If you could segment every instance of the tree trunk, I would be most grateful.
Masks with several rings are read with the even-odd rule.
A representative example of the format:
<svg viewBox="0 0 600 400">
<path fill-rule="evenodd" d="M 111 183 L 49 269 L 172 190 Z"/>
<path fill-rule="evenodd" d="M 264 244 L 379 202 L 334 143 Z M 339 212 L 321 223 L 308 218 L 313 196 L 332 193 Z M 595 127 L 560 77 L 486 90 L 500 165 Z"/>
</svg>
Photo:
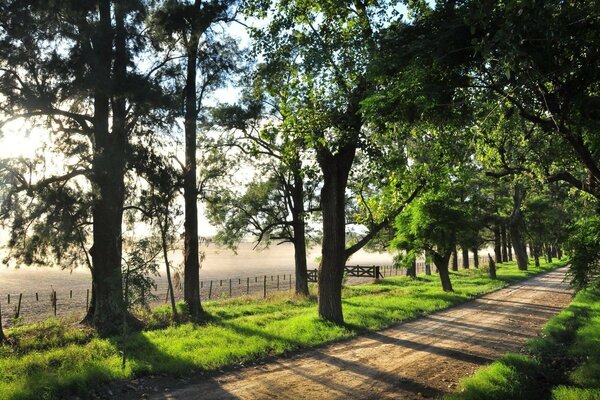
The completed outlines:
<svg viewBox="0 0 600 400">
<path fill-rule="evenodd" d="M 179 319 L 176 305 L 173 284 L 172 281 L 170 264 L 168 256 L 168 229 L 169 213 L 168 200 L 164 210 L 165 214 L 164 219 L 161 219 L 159 210 L 158 223 L 160 228 L 161 236 L 161 244 L 163 255 L 163 259 L 165 263 L 168 287 L 168 292 L 170 293 L 170 297 L 172 312 L 172 317 L 173 321 L 178 321 Z"/>
<path fill-rule="evenodd" d="M 452 270 L 454 271 L 458 271 L 458 254 L 456 245 L 453 246 L 452 255 Z"/>
<path fill-rule="evenodd" d="M 406 276 L 413 278 L 416 278 L 416 259 L 414 259 L 411 264 L 410 267 L 407 268 L 406 272 Z"/>
<path fill-rule="evenodd" d="M 296 281 L 295 286 L 295 294 L 303 296 L 309 296 L 308 285 L 307 261 L 306 256 L 306 242 L 304 221 L 299 222 L 294 224 L 294 242 L 293 240 L 295 255 L 294 253 L 295 261 L 295 277 Z"/>
<path fill-rule="evenodd" d="M 500 263 L 502 259 L 501 248 L 501 234 L 499 226 L 499 223 L 496 223 L 493 230 L 494 234 L 494 246 L 495 260 L 499 261 Z"/>
<path fill-rule="evenodd" d="M 0 305 L 0 345 L 6 342 L 6 340 L 7 340 L 3 330 L 2 312 L 1 303 Z"/>
<path fill-rule="evenodd" d="M 452 292 L 453 290 L 450 278 L 448 269 L 450 256 L 451 252 L 448 252 L 446 255 L 442 256 L 435 254 L 433 256 L 434 265 L 435 264 L 439 274 L 442 288 L 445 292 Z"/>
<path fill-rule="evenodd" d="M 489 273 L 489 275 L 491 279 L 496 279 L 496 264 L 494 260 L 488 252 L 489 265 L 488 263 Z"/>
<path fill-rule="evenodd" d="M 113 40 L 110 1 L 105 0 L 99 3 L 99 34 L 95 39 L 95 49 L 97 58 L 95 74 L 98 78 L 98 86 L 95 91 L 94 104 L 94 148 L 92 164 L 92 184 L 95 196 L 92 207 L 93 229 L 93 244 L 90 254 L 92 258 L 95 302 L 93 306 L 93 314 L 92 323 L 103 336 L 120 333 L 120 329 L 126 313 L 126 305 L 123 298 L 122 273 L 121 269 L 122 245 L 121 227 L 125 193 L 124 179 L 125 169 L 125 154 L 128 144 L 126 125 L 125 99 L 118 91 L 124 87 L 127 59 L 125 44 L 124 17 L 121 10 L 115 13 L 116 25 L 114 39 L 115 48 L 114 65 L 112 48 Z M 107 87 L 114 89 L 112 103 L 107 94 Z M 112 105 L 112 133 L 109 125 L 111 103 Z M 114 82 L 111 82 L 111 67 L 114 68 Z"/>
<path fill-rule="evenodd" d="M 461 248 L 462 250 L 462 265 L 464 269 L 469 269 L 470 265 L 469 264 L 469 255 L 468 246 L 467 248 L 466 246 Z"/>
<path fill-rule="evenodd" d="M 507 241 L 507 234 L 506 225 L 502 223 L 501 228 L 501 232 L 502 252 L 502 262 L 507 262 L 509 261 L 508 254 L 508 249 L 509 245 Z"/>
<path fill-rule="evenodd" d="M 512 262 L 513 260 L 512 242 L 512 239 L 509 233 L 507 240 L 508 248 L 508 261 Z"/>
<path fill-rule="evenodd" d="M 339 324 L 343 323 L 343 318 L 341 298 L 341 292 L 344 268 L 346 259 L 345 254 L 345 193 L 349 172 L 355 156 L 355 147 L 349 146 L 340 149 L 335 155 L 324 149 L 318 157 L 323 174 L 324 183 L 321 192 L 321 197 L 323 224 L 322 255 L 321 266 L 319 270 L 319 314 L 323 319 Z"/>
<path fill-rule="evenodd" d="M 553 259 L 552 256 L 551 246 L 547 244 L 545 245 L 546 259 L 547 263 L 551 263 Z"/>
<path fill-rule="evenodd" d="M 197 183 L 196 171 L 197 121 L 198 114 L 197 105 L 197 69 L 199 38 L 198 33 L 192 32 L 187 48 L 187 61 L 185 95 L 185 115 L 184 119 L 185 139 L 185 168 L 183 172 L 184 184 L 184 202 L 185 208 L 184 229 L 184 300 L 187 305 L 190 316 L 194 321 L 198 321 L 203 311 L 200 298 L 199 277 L 200 264 L 199 257 L 199 239 L 198 232 Z"/>
<path fill-rule="evenodd" d="M 557 247 L 555 244 L 552 244 L 552 254 L 553 258 L 558 258 Z"/>
<path fill-rule="evenodd" d="M 91 325 L 93 324 L 93 319 L 95 312 L 95 291 L 95 280 L 93 276 L 93 270 L 92 272 L 92 282 L 91 293 L 90 297 L 87 311 L 85 316 L 81 322 L 82 324 Z"/>
<path fill-rule="evenodd" d="M 515 185 L 513 200 L 513 211 L 509 221 L 509 226 L 510 234 L 519 270 L 527 270 L 528 262 L 525 240 L 523 236 L 522 231 L 524 224 L 522 213 L 520 209 L 525 196 L 525 189 L 520 185 Z"/>
<path fill-rule="evenodd" d="M 556 250 L 557 252 L 557 257 L 559 260 L 562 259 L 563 255 L 562 248 L 561 250 L 560 246 L 557 246 Z"/>
<path fill-rule="evenodd" d="M 474 257 L 474 266 L 475 268 L 479 268 L 479 260 L 478 249 L 477 247 L 473 247 L 472 250 Z"/>
<path fill-rule="evenodd" d="M 294 184 L 292 190 L 292 199 L 293 203 L 291 206 L 292 210 L 294 238 L 295 276 L 296 281 L 295 288 L 295 294 L 303 296 L 309 296 L 308 283 L 306 241 L 306 229 L 304 216 L 305 212 L 304 205 L 304 181 L 301 173 L 301 163 L 299 156 L 295 159 L 294 168 Z"/>
</svg>

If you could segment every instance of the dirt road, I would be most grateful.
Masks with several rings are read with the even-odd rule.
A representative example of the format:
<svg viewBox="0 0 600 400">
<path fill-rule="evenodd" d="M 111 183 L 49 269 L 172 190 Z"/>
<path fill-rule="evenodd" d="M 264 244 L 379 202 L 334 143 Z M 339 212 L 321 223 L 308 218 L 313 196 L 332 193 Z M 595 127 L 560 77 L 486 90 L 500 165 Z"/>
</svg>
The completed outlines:
<svg viewBox="0 0 600 400">
<path fill-rule="evenodd" d="M 567 269 L 563 268 L 487 295 L 456 307 L 351 340 L 304 352 L 287 359 L 279 358 L 257 366 L 211 376 L 201 376 L 183 381 L 167 378 L 137 381 L 137 390 L 126 395 L 132 398 L 173 399 L 377 399 L 383 398 L 404 399 L 431 397 L 456 390 L 458 380 L 507 352 L 520 350 L 527 339 L 536 336 L 545 322 L 570 302 L 572 294 L 563 279 Z"/>
</svg>

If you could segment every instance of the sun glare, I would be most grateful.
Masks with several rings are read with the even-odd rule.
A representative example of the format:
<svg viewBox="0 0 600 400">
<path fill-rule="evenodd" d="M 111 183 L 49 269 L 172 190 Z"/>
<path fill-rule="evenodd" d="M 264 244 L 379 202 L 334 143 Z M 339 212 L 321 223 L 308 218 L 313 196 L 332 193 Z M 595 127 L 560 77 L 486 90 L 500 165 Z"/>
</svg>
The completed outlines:
<svg viewBox="0 0 600 400">
<path fill-rule="evenodd" d="M 33 128 L 24 121 L 19 120 L 8 123 L 0 129 L 0 158 L 11 158 L 18 157 L 33 158 L 37 149 L 42 145 L 44 135 L 42 130 L 38 128 Z"/>
</svg>

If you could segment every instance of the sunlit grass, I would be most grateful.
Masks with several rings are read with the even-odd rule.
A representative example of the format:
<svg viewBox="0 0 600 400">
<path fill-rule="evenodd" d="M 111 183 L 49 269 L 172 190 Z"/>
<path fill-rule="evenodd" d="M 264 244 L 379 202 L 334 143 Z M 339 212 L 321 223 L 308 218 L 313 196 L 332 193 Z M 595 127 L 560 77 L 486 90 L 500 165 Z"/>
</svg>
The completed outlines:
<svg viewBox="0 0 600 400">
<path fill-rule="evenodd" d="M 509 399 L 600 400 L 600 289 L 589 289 L 579 293 L 568 307 L 548 322 L 544 328 L 542 336 L 528 342 L 528 355 L 508 354 L 488 366 L 477 371 L 475 375 L 461 382 L 462 391 L 447 398 L 452 399 Z"/>
<path fill-rule="evenodd" d="M 76 394 L 80 395 L 109 380 L 126 379 L 145 375 L 162 373 L 178 376 L 189 374 L 194 371 L 213 370 L 231 365 L 247 363 L 271 355 L 281 355 L 295 350 L 355 336 L 363 331 L 383 329 L 397 322 L 445 308 L 537 273 L 549 270 L 562 264 L 557 263 L 519 272 L 513 262 L 499 266 L 497 280 L 490 280 L 483 271 L 472 269 L 451 273 L 455 292 L 447 293 L 440 290 L 438 276 L 421 276 L 417 279 L 402 277 L 387 278 L 375 284 L 347 287 L 343 289 L 345 325 L 338 326 L 319 319 L 314 295 L 307 299 L 278 294 L 265 300 L 252 298 L 241 298 L 218 302 L 205 303 L 205 307 L 210 317 L 205 325 L 197 326 L 189 323 L 131 334 L 124 345 L 120 338 L 100 339 L 91 331 L 54 321 L 14 329 L 7 332 L 16 345 L 0 347 L 0 398 L 60 398 Z M 160 326 L 169 316 L 168 306 L 154 311 L 149 326 Z M 123 349 L 126 353 L 127 361 L 124 370 L 121 365 Z"/>
</svg>

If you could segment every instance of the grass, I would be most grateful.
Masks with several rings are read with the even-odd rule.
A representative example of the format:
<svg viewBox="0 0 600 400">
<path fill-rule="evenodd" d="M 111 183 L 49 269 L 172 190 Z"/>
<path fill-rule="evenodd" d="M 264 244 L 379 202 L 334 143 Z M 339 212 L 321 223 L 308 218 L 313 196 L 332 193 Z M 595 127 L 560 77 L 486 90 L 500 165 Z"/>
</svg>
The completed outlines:
<svg viewBox="0 0 600 400">
<path fill-rule="evenodd" d="M 477 371 L 475 375 L 461 382 L 461 391 L 454 395 L 447 396 L 447 399 L 509 399 L 600 400 L 600 287 L 579 292 L 569 306 L 545 325 L 541 337 L 528 341 L 528 355 L 508 354 L 488 366 Z"/>
<path fill-rule="evenodd" d="M 362 332 L 382 329 L 397 322 L 439 310 L 564 264 L 556 262 L 520 272 L 513 263 L 499 265 L 497 280 L 490 280 L 482 270 L 464 270 L 451 274 L 455 292 L 446 294 L 441 290 L 437 276 L 420 276 L 416 279 L 401 277 L 388 278 L 374 284 L 346 287 L 343 291 L 343 303 L 346 325 L 338 326 L 319 319 L 314 298 L 304 299 L 281 295 L 277 295 L 266 300 L 251 298 L 241 298 L 205 304 L 206 311 L 212 316 L 206 325 L 185 324 L 135 333 L 129 336 L 125 344 L 118 338 L 101 339 L 95 336 L 94 332 L 53 320 L 40 324 L 12 329 L 8 332 L 14 346 L 0 346 L 0 399 L 57 398 L 83 394 L 110 380 L 122 380 L 152 374 L 186 375 L 196 371 L 208 371 L 254 361 L 272 355 L 281 355 L 298 349 L 322 344 L 355 336 Z M 168 307 L 154 310 L 153 322 L 156 327 L 168 316 Z M 123 349 L 127 355 L 126 367 L 122 368 L 121 361 Z"/>
</svg>

